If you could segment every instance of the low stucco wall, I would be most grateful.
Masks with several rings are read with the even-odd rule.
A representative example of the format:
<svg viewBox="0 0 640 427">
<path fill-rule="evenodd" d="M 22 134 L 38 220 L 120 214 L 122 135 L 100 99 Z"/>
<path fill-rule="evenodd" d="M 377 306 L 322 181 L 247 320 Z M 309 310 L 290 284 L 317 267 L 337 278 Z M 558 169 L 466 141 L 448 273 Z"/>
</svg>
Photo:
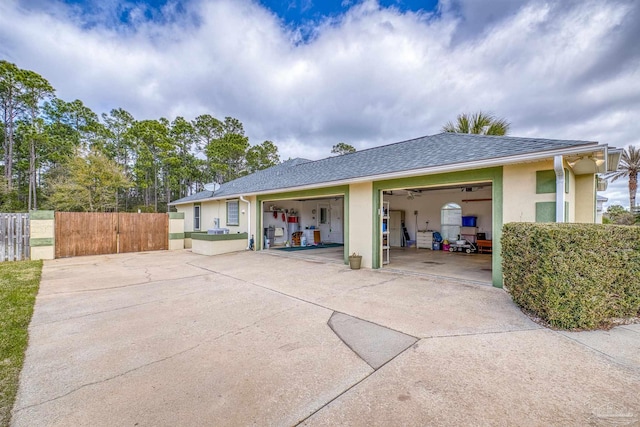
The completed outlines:
<svg viewBox="0 0 640 427">
<path fill-rule="evenodd" d="M 50 260 L 55 259 L 55 216 L 54 211 L 32 211 L 29 213 L 30 227 L 30 260 Z"/>
<path fill-rule="evenodd" d="M 211 235 L 200 233 L 193 233 L 191 236 L 191 246 L 193 253 L 205 255 L 215 255 L 246 250 L 247 246 L 247 234 L 245 233 L 221 235 Z"/>
</svg>

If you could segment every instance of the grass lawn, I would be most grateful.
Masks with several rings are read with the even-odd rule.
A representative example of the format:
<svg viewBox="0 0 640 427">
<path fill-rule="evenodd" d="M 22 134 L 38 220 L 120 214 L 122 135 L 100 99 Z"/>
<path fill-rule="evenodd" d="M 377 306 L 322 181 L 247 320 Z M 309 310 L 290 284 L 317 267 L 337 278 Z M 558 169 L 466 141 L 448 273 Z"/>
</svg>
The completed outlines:
<svg viewBox="0 0 640 427">
<path fill-rule="evenodd" d="M 35 299 L 39 287 L 42 265 L 42 261 L 21 261 L 17 262 L 0 262 L 0 426 L 9 426 L 11 411 L 17 392 L 19 376 L 23 363 L 25 351 L 28 340 L 28 326 L 32 316 Z"/>
</svg>

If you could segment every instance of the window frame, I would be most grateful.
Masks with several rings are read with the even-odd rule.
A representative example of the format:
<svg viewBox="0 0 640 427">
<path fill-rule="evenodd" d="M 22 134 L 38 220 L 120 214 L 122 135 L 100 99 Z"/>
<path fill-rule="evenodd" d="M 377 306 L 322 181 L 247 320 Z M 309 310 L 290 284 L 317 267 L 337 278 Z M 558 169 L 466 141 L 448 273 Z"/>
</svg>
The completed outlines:
<svg viewBox="0 0 640 427">
<path fill-rule="evenodd" d="M 227 200 L 226 203 L 226 225 L 229 226 L 239 226 L 240 224 L 240 216 L 239 199 L 233 199 L 231 200 Z M 232 222 L 230 216 L 231 218 L 230 210 L 230 206 L 232 206 L 235 205 L 236 213 L 235 211 L 236 222 Z"/>
<path fill-rule="evenodd" d="M 457 233 L 454 233 L 454 236 L 459 236 L 461 231 L 462 223 L 462 206 L 455 202 L 447 202 L 441 207 L 440 211 L 441 217 L 440 232 L 443 239 L 446 239 L 451 242 L 457 240 L 449 234 L 448 230 L 453 230 L 457 229 Z M 459 211 L 458 220 L 459 218 L 459 223 L 444 223 L 445 215 L 445 211 Z M 446 228 L 447 232 L 444 232 Z"/>
<path fill-rule="evenodd" d="M 201 230 L 202 220 L 202 210 L 201 205 L 200 203 L 196 203 L 195 205 L 194 203 L 193 222 L 193 227 L 194 231 L 199 231 Z"/>
</svg>

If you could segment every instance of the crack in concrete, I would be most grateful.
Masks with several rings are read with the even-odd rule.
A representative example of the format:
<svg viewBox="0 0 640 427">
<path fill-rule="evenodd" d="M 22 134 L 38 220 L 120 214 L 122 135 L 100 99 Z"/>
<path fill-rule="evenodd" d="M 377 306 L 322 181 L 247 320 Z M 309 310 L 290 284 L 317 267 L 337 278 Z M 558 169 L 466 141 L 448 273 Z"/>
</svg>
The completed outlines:
<svg viewBox="0 0 640 427">
<path fill-rule="evenodd" d="M 181 351 L 168 356 L 142 365 L 128 370 L 119 374 L 96 381 L 84 384 L 69 391 L 61 395 L 36 403 L 15 409 L 15 413 L 28 409 L 46 404 L 50 402 L 55 401 L 70 395 L 84 388 L 110 381 L 117 378 L 121 377 L 144 368 L 170 359 L 192 350 L 202 345 L 202 343 L 196 345 Z"/>
<path fill-rule="evenodd" d="M 203 345 L 211 343 L 227 336 L 233 335 L 252 327 L 263 321 L 299 307 L 297 304 L 292 307 L 287 308 L 260 318 L 249 324 L 234 330 L 225 332 L 215 337 L 208 339 L 188 348 L 159 359 L 155 360 L 106 378 L 81 385 L 61 395 L 48 399 L 44 401 L 25 406 L 14 410 L 16 413 L 28 409 L 39 406 L 61 399 L 87 387 L 107 382 L 116 379 L 145 368 L 166 361 L 194 350 Z"/>
<path fill-rule="evenodd" d="M 129 284 L 107 287 L 100 288 L 86 289 L 74 291 L 69 291 L 49 293 L 43 296 L 74 294 L 76 294 L 88 292 L 92 292 L 125 288 L 157 283 L 168 282 L 173 281 L 207 276 L 209 274 L 202 274 L 191 276 L 187 276 L 176 278 L 171 279 L 151 280 L 151 272 L 146 275 L 148 276 L 146 281 Z"/>
<path fill-rule="evenodd" d="M 179 297 L 190 295 L 204 291 L 202 290 L 196 290 L 198 291 L 187 292 L 175 295 L 175 296 L 151 300 L 141 303 L 118 307 L 106 310 L 99 311 L 85 314 L 77 316 L 64 318 L 42 323 L 33 324 L 32 326 L 35 328 L 39 327 L 53 324 L 69 320 L 73 320 L 92 316 L 126 309 L 155 303 Z"/>
<path fill-rule="evenodd" d="M 571 337 L 562 332 L 554 331 L 553 332 L 562 337 L 575 343 L 580 346 L 585 347 L 594 352 L 605 357 L 609 361 L 615 365 L 619 366 L 636 374 L 640 372 L 640 368 L 639 368 L 634 365 L 629 365 L 620 361 L 615 357 L 605 352 L 591 346 L 585 343 Z"/>
<path fill-rule="evenodd" d="M 364 285 L 360 287 L 354 288 L 348 291 L 352 291 L 367 288 L 371 288 L 386 284 L 397 280 L 400 278 L 395 277 L 390 279 L 381 281 L 381 282 L 369 285 Z"/>
<path fill-rule="evenodd" d="M 490 335 L 505 334 L 517 332 L 523 332 L 543 330 L 544 328 L 540 326 L 529 328 L 522 328 L 512 329 L 500 331 L 492 331 L 474 332 L 454 334 L 444 335 L 437 335 L 427 336 L 421 337 L 421 340 L 426 339 L 451 338 L 461 337 L 476 336 Z"/>
<path fill-rule="evenodd" d="M 377 369 L 372 368 L 372 371 L 361 379 L 353 384 L 319 407 L 314 411 L 304 418 L 299 421 L 295 424 L 296 427 L 300 425 L 306 421 L 326 407 L 365 381 L 370 378 L 377 372 L 385 366 L 390 363 L 403 354 L 408 350 L 419 344 L 423 340 L 418 340 L 418 341 L 410 345 L 402 351 L 392 358 L 383 364 Z"/>
</svg>

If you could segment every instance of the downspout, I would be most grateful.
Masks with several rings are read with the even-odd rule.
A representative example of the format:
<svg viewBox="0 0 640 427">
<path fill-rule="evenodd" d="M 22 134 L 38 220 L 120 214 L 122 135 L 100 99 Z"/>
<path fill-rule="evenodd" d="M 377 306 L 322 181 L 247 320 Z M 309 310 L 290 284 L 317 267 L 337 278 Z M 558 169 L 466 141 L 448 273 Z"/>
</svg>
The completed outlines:
<svg viewBox="0 0 640 427">
<path fill-rule="evenodd" d="M 248 207 L 247 208 L 247 214 L 248 224 L 247 222 L 248 227 L 247 236 L 248 234 L 247 241 L 247 250 L 249 250 L 251 246 L 251 205 L 250 201 L 246 200 L 242 194 L 239 198 L 241 201 L 247 203 Z"/>
<path fill-rule="evenodd" d="M 554 169 L 556 176 L 556 222 L 561 223 L 565 222 L 565 179 L 563 159 L 563 155 L 558 155 L 554 157 Z"/>
</svg>

